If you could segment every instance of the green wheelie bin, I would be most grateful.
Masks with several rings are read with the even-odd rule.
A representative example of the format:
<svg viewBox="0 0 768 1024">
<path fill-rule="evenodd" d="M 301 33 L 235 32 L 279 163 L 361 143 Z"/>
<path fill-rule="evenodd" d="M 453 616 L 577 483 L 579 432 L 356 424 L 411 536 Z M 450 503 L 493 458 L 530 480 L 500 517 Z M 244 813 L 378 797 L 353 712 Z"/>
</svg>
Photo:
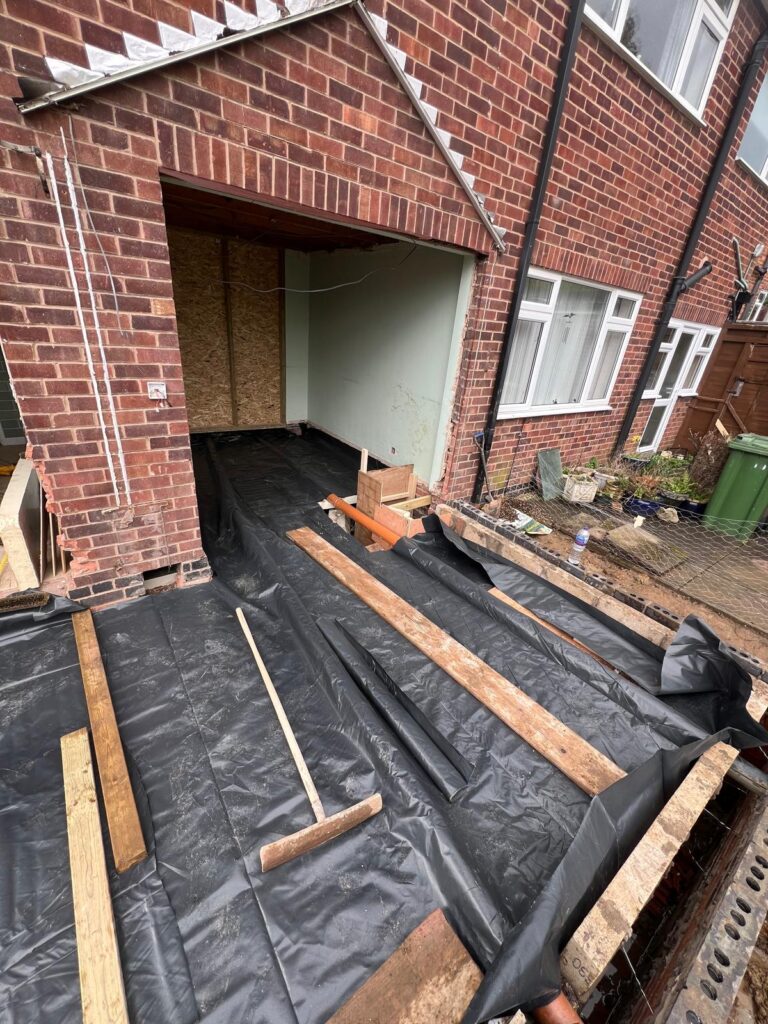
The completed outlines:
<svg viewBox="0 0 768 1024">
<path fill-rule="evenodd" d="M 708 505 L 704 519 L 705 525 L 744 540 L 749 538 L 763 518 L 768 507 L 768 437 L 751 433 L 739 435 L 729 442 L 730 454 Z"/>
</svg>

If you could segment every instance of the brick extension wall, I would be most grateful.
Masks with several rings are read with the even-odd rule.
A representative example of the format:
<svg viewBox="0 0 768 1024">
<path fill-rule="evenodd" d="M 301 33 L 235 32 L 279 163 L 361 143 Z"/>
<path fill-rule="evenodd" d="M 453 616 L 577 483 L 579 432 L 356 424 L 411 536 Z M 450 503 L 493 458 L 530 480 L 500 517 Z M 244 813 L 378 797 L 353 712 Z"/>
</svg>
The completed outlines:
<svg viewBox="0 0 768 1024">
<path fill-rule="evenodd" d="M 0 206 L 6 219 L 0 259 L 12 268 L 0 315 L 0 328 L 35 460 L 73 559 L 74 594 L 102 601 L 141 590 L 141 571 L 179 561 L 193 573 L 203 573 L 159 176 L 160 171 L 184 171 L 296 209 L 464 247 L 489 257 L 479 265 L 466 330 L 443 494 L 458 497 L 471 492 L 478 458 L 472 435 L 484 426 L 530 193 L 533 187 L 568 6 L 563 0 L 467 0 L 446 10 L 439 1 L 372 0 L 368 8 L 389 20 L 389 40 L 408 54 L 407 71 L 425 83 L 423 99 L 434 106 L 500 225 L 507 230 L 508 255 L 491 254 L 487 235 L 375 47 L 351 10 L 329 15 L 85 97 L 71 108 L 21 117 L 8 98 L 18 93 L 17 74 L 47 77 L 42 54 L 85 65 L 84 42 L 121 52 L 121 30 L 159 43 L 155 16 L 189 32 L 189 5 L 165 0 L 145 2 L 7 0 L 2 25 L 0 137 L 62 154 L 59 128 L 74 132 L 82 180 L 119 296 L 115 312 L 103 261 L 95 254 L 92 263 L 136 509 L 109 511 L 111 488 L 52 206 L 42 191 L 30 157 L 0 152 Z M 756 0 L 742 0 L 701 126 L 680 112 L 589 30 L 582 35 L 534 260 L 535 265 L 641 291 L 646 295 L 609 412 L 503 421 L 498 427 L 490 465 L 495 479 L 527 480 L 539 447 L 561 446 L 566 463 L 606 454 L 616 435 L 737 88 L 743 63 L 761 26 Z M 762 187 L 731 165 L 726 187 L 738 180 L 739 192 L 721 199 L 701 247 L 708 258 L 730 268 L 729 225 L 748 209 L 741 235 L 747 249 L 766 234 L 768 220 Z M 694 294 L 695 320 L 721 322 L 730 273 L 717 271 Z M 146 379 L 165 379 L 172 407 L 158 412 L 145 397 Z M 217 0 L 195 0 L 194 9 L 223 21 Z"/>
</svg>

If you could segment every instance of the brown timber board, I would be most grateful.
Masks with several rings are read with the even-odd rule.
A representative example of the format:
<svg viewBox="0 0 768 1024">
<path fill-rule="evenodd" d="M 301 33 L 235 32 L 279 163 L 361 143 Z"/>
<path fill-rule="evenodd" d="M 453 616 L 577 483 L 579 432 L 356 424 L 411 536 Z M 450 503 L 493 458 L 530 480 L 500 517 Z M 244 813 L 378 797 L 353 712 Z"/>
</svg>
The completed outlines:
<svg viewBox="0 0 768 1024">
<path fill-rule="evenodd" d="M 260 848 L 260 858 L 263 871 L 268 871 L 338 837 L 382 811 L 383 804 L 381 795 L 377 793 L 331 816 L 320 819 L 311 825 L 292 834 Z"/>
<path fill-rule="evenodd" d="M 330 1024 L 459 1024 L 481 981 L 482 974 L 447 921 L 442 910 L 436 910 L 417 927 L 388 959 L 329 1020 Z"/>
<path fill-rule="evenodd" d="M 73 614 L 72 620 L 97 761 L 100 782 L 104 800 L 115 867 L 118 872 L 123 872 L 147 856 L 137 809 L 132 789 L 95 630 L 91 610 Z"/>
<path fill-rule="evenodd" d="M 287 536 L 377 613 L 403 636 L 490 710 L 502 721 L 587 793 L 594 795 L 626 775 L 621 769 L 548 711 L 392 591 L 307 527 L 289 532 Z"/>
<path fill-rule="evenodd" d="M 664 807 L 612 880 L 567 944 L 561 956 L 561 972 L 581 1003 L 585 1001 L 632 930 L 636 918 L 649 901 L 705 807 L 719 790 L 723 779 L 739 753 L 733 748 L 719 742 L 703 754 Z"/>
<path fill-rule="evenodd" d="M 552 634 L 576 647 L 593 658 L 606 668 L 623 676 L 631 681 L 631 677 L 627 676 L 610 662 L 573 636 L 555 625 L 546 621 L 505 593 L 494 586 L 489 592 L 493 597 L 512 608 L 533 621 Z"/>
<path fill-rule="evenodd" d="M 87 729 L 62 736 L 60 742 L 64 782 L 68 839 L 82 1008 L 83 1024 L 129 1024 L 106 867 Z"/>
</svg>

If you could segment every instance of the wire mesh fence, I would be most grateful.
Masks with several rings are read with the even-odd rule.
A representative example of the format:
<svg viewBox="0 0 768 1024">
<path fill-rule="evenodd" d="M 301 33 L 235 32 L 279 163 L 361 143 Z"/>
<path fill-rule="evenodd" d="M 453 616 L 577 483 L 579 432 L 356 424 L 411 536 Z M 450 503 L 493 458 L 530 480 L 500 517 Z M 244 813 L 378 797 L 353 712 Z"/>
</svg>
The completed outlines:
<svg viewBox="0 0 768 1024">
<path fill-rule="evenodd" d="M 716 524 L 707 521 L 705 513 L 678 508 L 664 500 L 615 496 L 598 491 L 595 500 L 585 504 L 568 500 L 561 494 L 545 499 L 538 488 L 533 486 L 523 491 L 504 496 L 498 508 L 498 515 L 526 533 L 540 534 L 539 524 L 552 530 L 552 536 L 539 538 L 563 554 L 567 553 L 578 530 L 584 526 L 590 529 L 589 549 L 605 556 L 618 566 L 638 570 L 691 597 L 727 612 L 747 624 L 768 632 L 768 525 L 718 517 Z"/>
</svg>

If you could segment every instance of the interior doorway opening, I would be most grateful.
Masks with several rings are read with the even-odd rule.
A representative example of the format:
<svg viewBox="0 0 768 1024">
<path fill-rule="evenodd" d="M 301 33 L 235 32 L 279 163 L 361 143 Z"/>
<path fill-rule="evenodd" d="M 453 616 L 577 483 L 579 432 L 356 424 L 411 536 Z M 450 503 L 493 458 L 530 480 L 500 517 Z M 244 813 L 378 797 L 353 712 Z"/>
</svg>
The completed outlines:
<svg viewBox="0 0 768 1024">
<path fill-rule="evenodd" d="M 435 484 L 442 475 L 451 406 L 475 258 L 467 254 L 316 219 L 167 180 L 163 185 L 174 295 L 190 429 L 193 433 L 252 430 L 300 423 L 319 429 L 387 464 L 412 464 L 423 483 Z"/>
</svg>

